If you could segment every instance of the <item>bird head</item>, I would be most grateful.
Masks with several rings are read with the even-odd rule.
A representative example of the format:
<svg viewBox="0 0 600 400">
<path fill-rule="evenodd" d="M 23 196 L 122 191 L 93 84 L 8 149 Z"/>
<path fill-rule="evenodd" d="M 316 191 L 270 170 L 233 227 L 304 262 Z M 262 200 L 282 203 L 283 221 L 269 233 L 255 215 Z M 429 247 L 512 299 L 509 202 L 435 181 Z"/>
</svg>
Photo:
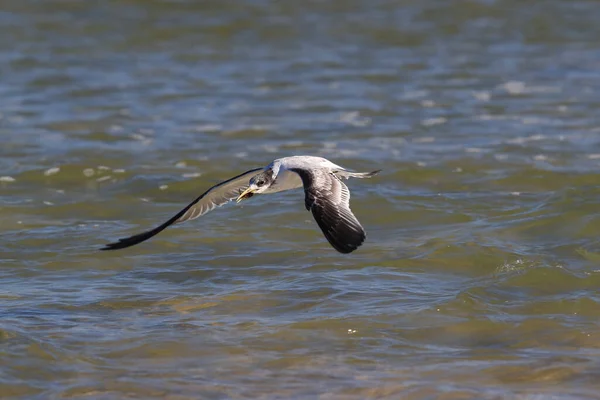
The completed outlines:
<svg viewBox="0 0 600 400">
<path fill-rule="evenodd" d="M 269 171 L 265 171 L 257 175 L 250 179 L 248 188 L 242 192 L 240 194 L 236 200 L 238 203 L 243 200 L 251 197 L 255 194 L 261 193 L 265 191 L 270 187 L 274 180 L 274 179 Z"/>
</svg>

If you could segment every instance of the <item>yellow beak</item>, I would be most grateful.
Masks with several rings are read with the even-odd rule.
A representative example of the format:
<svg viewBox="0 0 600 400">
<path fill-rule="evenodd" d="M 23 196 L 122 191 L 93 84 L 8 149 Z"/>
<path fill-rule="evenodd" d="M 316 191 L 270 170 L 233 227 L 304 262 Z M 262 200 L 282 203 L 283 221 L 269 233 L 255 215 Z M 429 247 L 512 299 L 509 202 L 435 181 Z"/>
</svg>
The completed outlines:
<svg viewBox="0 0 600 400">
<path fill-rule="evenodd" d="M 254 193 L 255 190 L 250 188 L 248 188 L 245 190 L 237 197 L 236 202 L 237 203 L 238 203 L 246 198 L 252 197 Z"/>
</svg>

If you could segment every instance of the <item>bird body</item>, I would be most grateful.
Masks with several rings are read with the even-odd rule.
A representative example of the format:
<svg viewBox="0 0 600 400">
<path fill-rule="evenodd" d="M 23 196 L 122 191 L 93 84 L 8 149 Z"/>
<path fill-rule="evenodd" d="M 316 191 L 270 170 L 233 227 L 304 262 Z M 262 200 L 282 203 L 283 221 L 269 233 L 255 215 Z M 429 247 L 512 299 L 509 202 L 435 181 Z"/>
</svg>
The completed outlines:
<svg viewBox="0 0 600 400">
<path fill-rule="evenodd" d="M 263 193 L 273 193 L 298 188 L 304 186 L 300 175 L 293 169 L 321 169 L 329 171 L 343 170 L 345 169 L 324 158 L 311 156 L 291 156 L 283 158 L 277 159 L 264 168 L 265 172 L 270 173 L 273 179 L 273 181 Z"/>
<path fill-rule="evenodd" d="M 351 253 L 364 242 L 366 235 L 362 226 L 351 211 L 349 206 L 350 192 L 341 179 L 356 178 L 366 178 L 374 176 L 380 170 L 367 173 L 352 172 L 324 158 L 309 156 L 292 156 L 277 159 L 265 167 L 253 169 L 213 186 L 174 216 L 163 224 L 151 230 L 106 245 L 102 250 L 113 250 L 129 247 L 151 238 L 172 224 L 182 222 L 200 217 L 215 208 L 235 199 L 239 202 L 256 194 L 269 194 L 304 187 L 306 209 L 310 211 L 330 244 L 340 253 Z"/>
</svg>

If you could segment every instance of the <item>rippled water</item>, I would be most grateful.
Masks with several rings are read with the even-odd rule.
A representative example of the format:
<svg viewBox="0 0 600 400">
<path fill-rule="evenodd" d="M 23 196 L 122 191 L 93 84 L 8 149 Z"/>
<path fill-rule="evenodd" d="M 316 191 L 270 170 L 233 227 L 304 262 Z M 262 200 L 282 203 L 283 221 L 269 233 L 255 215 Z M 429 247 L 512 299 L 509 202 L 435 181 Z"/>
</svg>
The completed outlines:
<svg viewBox="0 0 600 400">
<path fill-rule="evenodd" d="M 182 399 L 199 398 L 597 399 L 600 388 L 600 133 L 598 114 L 600 103 L 600 7 L 590 1 L 334 1 L 330 2 L 226 1 L 148 1 L 94 2 L 5 0 L 0 8 L 0 394 L 4 398 Z M 356 170 L 385 169 L 376 179 L 350 181 L 353 209 L 369 233 L 365 246 L 348 256 L 331 249 L 303 205 L 302 191 L 253 198 L 242 206 L 226 206 L 200 219 L 165 231 L 151 241 L 119 252 L 97 252 L 104 243 L 156 226 L 216 182 L 293 153 L 319 155 Z"/>
</svg>

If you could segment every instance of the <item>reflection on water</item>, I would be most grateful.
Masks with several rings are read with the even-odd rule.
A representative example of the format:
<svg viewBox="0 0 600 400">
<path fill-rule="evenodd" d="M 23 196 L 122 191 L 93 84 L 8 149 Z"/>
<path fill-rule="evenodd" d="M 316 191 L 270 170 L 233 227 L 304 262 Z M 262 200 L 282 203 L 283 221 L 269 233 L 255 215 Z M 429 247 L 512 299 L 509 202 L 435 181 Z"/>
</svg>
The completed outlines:
<svg viewBox="0 0 600 400">
<path fill-rule="evenodd" d="M 585 1 L 530 3 L 511 1 L 192 2 L 134 1 L 120 2 L 6 1 L 0 7 L 0 236 L 0 393 L 7 398 L 355 398 L 451 399 L 512 398 L 596 398 L 599 386 L 600 249 L 598 219 L 600 136 L 597 125 L 600 9 Z M 301 190 L 270 196 L 219 209 L 201 219 L 167 230 L 143 245 L 108 254 L 96 250 L 107 241 L 156 226 L 217 181 L 293 153 L 319 155 L 355 170 L 385 170 L 369 182 L 351 181 L 352 207 L 369 234 L 366 244 L 348 257 L 332 251 L 303 205 Z"/>
</svg>

